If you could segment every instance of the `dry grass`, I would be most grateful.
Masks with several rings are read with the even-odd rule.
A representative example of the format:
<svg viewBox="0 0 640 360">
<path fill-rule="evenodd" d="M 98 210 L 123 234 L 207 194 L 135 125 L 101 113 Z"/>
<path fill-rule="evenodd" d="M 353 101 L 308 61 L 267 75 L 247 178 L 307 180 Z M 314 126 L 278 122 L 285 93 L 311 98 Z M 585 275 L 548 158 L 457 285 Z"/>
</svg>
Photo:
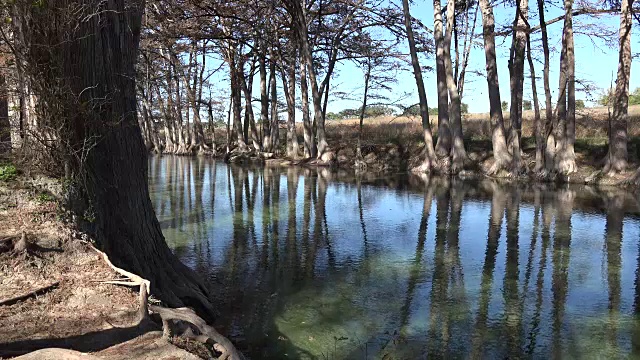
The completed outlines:
<svg viewBox="0 0 640 360">
<path fill-rule="evenodd" d="M 386 116 L 365 119 L 363 130 L 363 141 L 367 144 L 382 144 L 392 141 L 422 141 L 422 127 L 419 117 L 398 117 Z M 581 139 L 606 139 L 608 126 L 608 112 L 606 108 L 589 108 L 578 111 L 576 121 L 576 138 Z M 463 130 L 465 138 L 475 140 L 485 140 L 490 138 L 489 113 L 465 114 L 463 120 Z M 345 120 L 327 122 L 327 134 L 330 140 L 338 143 L 349 142 L 357 138 L 358 126 L 358 119 L 347 119 Z M 629 125 L 628 129 L 630 137 L 640 137 L 640 104 L 629 108 Z M 524 111 L 522 135 L 527 138 L 533 135 L 534 111 Z M 430 120 L 434 130 L 437 126 L 437 117 L 431 115 Z M 505 111 L 504 116 L 508 120 L 509 113 Z"/>
</svg>

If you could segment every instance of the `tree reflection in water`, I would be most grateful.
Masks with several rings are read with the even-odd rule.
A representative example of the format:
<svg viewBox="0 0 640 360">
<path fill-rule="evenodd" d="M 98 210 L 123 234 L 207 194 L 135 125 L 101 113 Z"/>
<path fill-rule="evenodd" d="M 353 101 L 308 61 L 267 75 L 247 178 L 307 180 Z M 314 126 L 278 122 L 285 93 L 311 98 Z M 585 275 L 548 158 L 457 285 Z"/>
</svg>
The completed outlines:
<svg viewBox="0 0 640 360">
<path fill-rule="evenodd" d="M 154 156 L 148 164 L 152 198 L 165 234 L 177 256 L 208 279 L 219 304 L 218 324 L 253 358 L 373 358 L 507 358 L 624 357 L 640 355 L 640 323 L 636 314 L 640 306 L 640 227 L 638 199 L 628 192 L 583 187 L 507 185 L 490 180 L 467 182 L 439 178 L 356 176 L 321 169 L 232 167 L 213 160 Z"/>
</svg>

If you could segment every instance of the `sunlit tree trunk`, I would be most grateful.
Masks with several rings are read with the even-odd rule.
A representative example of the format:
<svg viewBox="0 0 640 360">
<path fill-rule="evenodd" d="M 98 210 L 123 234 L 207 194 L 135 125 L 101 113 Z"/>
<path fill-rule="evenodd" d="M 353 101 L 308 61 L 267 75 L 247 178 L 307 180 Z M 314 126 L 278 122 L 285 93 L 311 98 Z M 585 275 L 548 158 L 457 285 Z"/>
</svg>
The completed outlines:
<svg viewBox="0 0 640 360">
<path fill-rule="evenodd" d="M 526 33 L 527 29 L 528 7 L 528 0 L 516 0 L 516 17 L 513 24 L 514 28 L 513 42 L 511 49 L 511 54 L 509 63 L 511 99 L 510 108 L 510 125 L 509 144 L 513 159 L 513 169 L 517 171 L 520 167 L 521 151 L 522 106 L 523 104 L 524 79 L 524 63 L 527 37 Z"/>
<path fill-rule="evenodd" d="M 266 150 L 264 151 L 269 151 L 269 144 L 265 139 L 270 133 L 269 111 L 269 107 L 267 83 L 266 54 L 262 53 L 258 55 L 259 68 L 260 86 L 260 95 L 261 113 L 260 119 L 262 131 L 262 147 Z"/>
<path fill-rule="evenodd" d="M 250 69 L 250 74 L 248 77 L 248 82 L 243 73 L 241 76 L 240 80 L 245 99 L 245 128 L 249 127 L 248 128 L 250 138 L 253 146 L 256 151 L 261 151 L 261 146 L 257 131 L 255 120 L 255 116 L 253 111 L 252 100 L 252 93 L 253 73 L 255 69 L 255 63 L 253 63 Z"/>
<path fill-rule="evenodd" d="M 456 173 L 462 170 L 466 156 L 462 132 L 461 113 L 461 101 L 453 71 L 451 56 L 451 42 L 454 23 L 455 11 L 455 0 L 448 0 L 447 7 L 447 27 L 445 35 L 444 48 L 444 57 L 447 87 L 451 101 L 450 108 L 450 120 L 452 132 L 453 142 L 451 149 L 451 172 Z"/>
<path fill-rule="evenodd" d="M 362 137 L 363 123 L 366 111 L 368 94 L 369 90 L 369 86 L 371 71 L 371 58 L 369 58 L 366 63 L 364 83 L 364 91 L 362 105 L 360 110 L 359 119 L 359 126 L 357 139 L 356 160 L 357 162 L 363 160 L 362 154 L 361 139 Z"/>
<path fill-rule="evenodd" d="M 296 84 L 295 55 L 294 59 L 291 63 L 287 64 L 286 71 L 282 69 L 282 79 L 283 89 L 287 104 L 287 131 L 286 152 L 287 156 L 294 159 L 298 158 L 298 154 L 299 146 L 295 123 L 296 97 L 295 93 Z"/>
<path fill-rule="evenodd" d="M 436 163 L 436 158 L 430 126 L 429 120 L 427 98 L 417 53 L 415 41 L 411 22 L 411 18 L 408 0 L 403 0 L 403 11 L 405 28 L 407 32 L 408 41 L 411 57 L 411 62 L 419 96 L 420 112 L 422 122 L 423 134 L 425 145 L 425 158 L 422 164 L 417 170 L 424 172 L 430 171 Z"/>
<path fill-rule="evenodd" d="M 270 77 L 269 82 L 270 94 L 271 116 L 270 134 L 268 139 L 269 141 L 269 147 L 270 151 L 276 152 L 278 150 L 279 140 L 279 127 L 278 106 L 278 102 L 276 82 L 277 75 L 276 70 L 276 61 L 273 50 L 270 55 Z"/>
<path fill-rule="evenodd" d="M 309 109 L 308 88 L 306 66 L 302 61 L 300 67 L 300 77 L 301 99 L 303 121 L 304 139 L 304 158 L 307 159 L 314 157 L 317 151 L 316 146 L 314 132 L 310 117 Z"/>
<path fill-rule="evenodd" d="M 552 98 L 550 87 L 550 54 L 547 30 L 545 19 L 544 0 L 537 0 L 539 19 L 541 31 L 541 37 L 543 48 L 544 61 L 543 74 L 543 81 L 545 97 L 545 124 L 544 129 L 545 143 L 543 144 L 544 148 L 544 161 L 545 171 L 549 171 L 553 169 L 554 165 L 555 151 L 555 139 L 554 128 L 557 126 L 556 121 L 553 117 Z"/>
<path fill-rule="evenodd" d="M 621 8 L 619 38 L 619 53 L 617 77 L 613 105 L 613 111 L 609 136 L 609 148 L 604 170 L 606 172 L 619 172 L 626 169 L 628 157 L 627 144 L 628 138 L 627 131 L 630 75 L 632 58 L 631 47 L 632 16 L 631 11 L 634 0 L 621 0 Z"/>
<path fill-rule="evenodd" d="M 534 114 L 534 133 L 536 141 L 535 160 L 535 171 L 538 172 L 544 168 L 544 127 L 541 120 L 539 101 L 537 90 L 536 81 L 535 68 L 531 52 L 530 36 L 527 33 L 527 55 L 530 72 Z"/>
<path fill-rule="evenodd" d="M 487 78 L 490 108 L 490 112 L 492 131 L 492 140 L 494 160 L 494 164 L 489 172 L 494 174 L 501 170 L 510 169 L 512 158 L 507 146 L 501 103 L 496 57 L 495 36 L 495 21 L 492 6 L 488 0 L 478 0 L 482 13 L 484 46 L 485 52 Z"/>
<path fill-rule="evenodd" d="M 438 137 L 435 150 L 438 157 L 449 157 L 452 145 L 451 132 L 449 119 L 447 79 L 445 69 L 445 54 L 444 31 L 441 4 L 441 0 L 433 0 L 434 18 L 434 38 L 436 46 L 436 72 L 438 107 Z"/>
<path fill-rule="evenodd" d="M 573 34 L 572 17 L 572 12 L 573 0 L 564 0 L 565 12 L 565 19 L 563 31 L 562 42 L 563 47 L 560 62 L 559 100 L 557 106 L 557 114 L 556 145 L 555 168 L 559 173 L 568 174 L 575 171 L 575 154 L 574 150 L 575 132 L 575 64 Z"/>
</svg>

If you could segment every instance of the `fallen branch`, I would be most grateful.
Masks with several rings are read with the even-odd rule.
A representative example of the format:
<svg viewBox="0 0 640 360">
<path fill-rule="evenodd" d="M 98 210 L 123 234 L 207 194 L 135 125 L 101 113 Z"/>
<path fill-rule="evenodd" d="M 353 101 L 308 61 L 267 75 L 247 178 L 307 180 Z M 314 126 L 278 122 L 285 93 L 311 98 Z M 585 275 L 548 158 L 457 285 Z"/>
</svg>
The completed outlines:
<svg viewBox="0 0 640 360">
<path fill-rule="evenodd" d="M 45 293 L 59 285 L 58 280 L 48 285 L 35 289 L 23 294 L 4 300 L 0 300 L 0 306 L 5 306 L 12 305 L 20 301 Z"/>
</svg>

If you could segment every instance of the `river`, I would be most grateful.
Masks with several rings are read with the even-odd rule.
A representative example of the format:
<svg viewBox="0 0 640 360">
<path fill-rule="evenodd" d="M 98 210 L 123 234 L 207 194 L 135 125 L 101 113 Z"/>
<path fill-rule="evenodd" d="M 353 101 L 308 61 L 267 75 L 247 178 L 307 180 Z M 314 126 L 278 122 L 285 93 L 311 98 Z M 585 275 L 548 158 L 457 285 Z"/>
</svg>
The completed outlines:
<svg viewBox="0 0 640 360">
<path fill-rule="evenodd" d="M 369 174 L 361 177 L 322 169 L 240 167 L 205 158 L 158 156 L 149 158 L 149 178 L 152 201 L 168 244 L 179 258 L 207 280 L 219 309 L 217 328 L 230 336 L 251 359 L 369 359 L 462 358 L 601 358 L 640 357 L 640 213 L 637 196 L 618 189 L 605 190 L 583 186 L 506 185 L 490 180 L 466 182 L 437 178 L 427 179 L 402 174 L 380 177 Z"/>
</svg>

